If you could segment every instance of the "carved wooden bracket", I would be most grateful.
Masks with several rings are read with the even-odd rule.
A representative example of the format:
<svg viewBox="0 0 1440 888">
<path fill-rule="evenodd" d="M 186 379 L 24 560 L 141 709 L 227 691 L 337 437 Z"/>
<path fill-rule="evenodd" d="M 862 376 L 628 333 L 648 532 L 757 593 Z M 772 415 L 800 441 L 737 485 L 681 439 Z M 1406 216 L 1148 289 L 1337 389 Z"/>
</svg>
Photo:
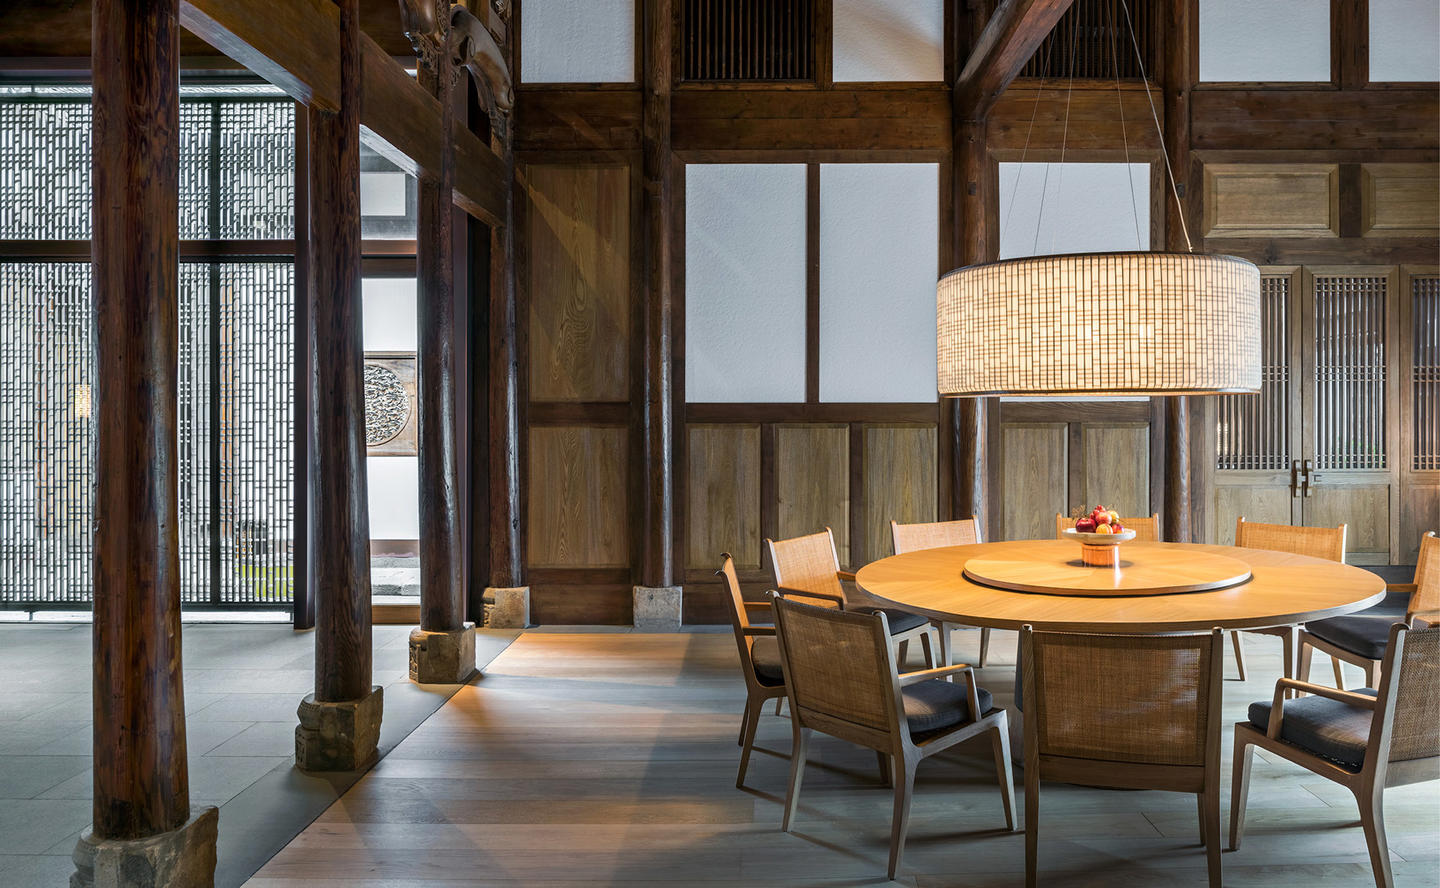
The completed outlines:
<svg viewBox="0 0 1440 888">
<path fill-rule="evenodd" d="M 469 70 L 480 94 L 481 102 L 490 117 L 497 134 L 505 129 L 514 103 L 514 96 L 510 71 L 496 33 L 500 32 L 499 41 L 504 39 L 504 18 L 508 10 L 508 2 L 497 0 L 494 16 L 487 16 L 488 24 L 484 23 L 466 8 L 458 4 L 451 7 L 450 20 L 450 46 L 453 63 Z"/>
</svg>

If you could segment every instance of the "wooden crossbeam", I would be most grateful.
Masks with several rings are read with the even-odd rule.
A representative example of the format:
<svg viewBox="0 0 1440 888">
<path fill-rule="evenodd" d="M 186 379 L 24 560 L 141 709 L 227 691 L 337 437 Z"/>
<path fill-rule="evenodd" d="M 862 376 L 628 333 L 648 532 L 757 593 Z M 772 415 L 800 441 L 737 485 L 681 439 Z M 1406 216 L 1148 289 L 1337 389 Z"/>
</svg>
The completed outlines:
<svg viewBox="0 0 1440 888">
<path fill-rule="evenodd" d="M 339 107 L 339 9 L 329 0 L 181 0 L 180 21 L 186 29 L 309 107 L 330 112 Z M 361 35 L 361 124 L 395 150 L 383 152 L 408 172 L 439 171 L 442 141 L 440 104 L 370 37 Z M 470 214 L 492 225 L 503 221 L 508 178 L 503 161 L 458 119 L 451 131 L 456 163 L 453 202 Z"/>
<path fill-rule="evenodd" d="M 956 81 L 954 89 L 954 107 L 957 119 L 981 120 L 1020 71 L 1074 0 L 1005 0 L 990 18 Z"/>
</svg>

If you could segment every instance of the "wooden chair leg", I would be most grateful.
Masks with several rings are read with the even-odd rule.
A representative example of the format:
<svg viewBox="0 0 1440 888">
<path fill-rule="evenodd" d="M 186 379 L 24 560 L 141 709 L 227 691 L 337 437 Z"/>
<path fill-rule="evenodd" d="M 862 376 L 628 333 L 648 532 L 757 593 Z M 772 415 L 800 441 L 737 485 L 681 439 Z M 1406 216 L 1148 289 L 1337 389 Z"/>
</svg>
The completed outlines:
<svg viewBox="0 0 1440 888">
<path fill-rule="evenodd" d="M 810 730 L 799 727 L 797 720 L 794 724 L 789 784 L 782 824 L 782 831 L 789 832 L 797 808 L 807 755 Z"/>
<path fill-rule="evenodd" d="M 1337 657 L 1331 656 L 1332 668 L 1334 673 L 1336 689 L 1345 690 L 1345 683 L 1343 665 L 1343 661 Z"/>
<path fill-rule="evenodd" d="M 899 668 L 904 672 L 909 648 L 909 639 L 899 641 L 897 648 L 896 661 Z"/>
<path fill-rule="evenodd" d="M 1205 797 L 1203 793 L 1196 794 L 1198 820 L 1199 828 L 1199 843 L 1202 847 L 1207 845 L 1206 822 Z"/>
<path fill-rule="evenodd" d="M 742 715 L 742 722 L 737 740 L 737 746 L 743 747 L 750 720 L 751 714 L 752 701 L 747 697 L 744 711 Z"/>
<path fill-rule="evenodd" d="M 1309 682 L 1311 678 L 1312 657 L 1314 648 L 1300 640 L 1299 645 L 1296 677 L 1302 681 Z M 1303 696 L 1302 693 L 1296 696 Z"/>
<path fill-rule="evenodd" d="M 1362 667 L 1365 677 L 1365 687 L 1374 689 L 1378 689 L 1380 678 L 1380 661 L 1369 661 L 1366 665 Z"/>
<path fill-rule="evenodd" d="M 882 751 L 877 750 L 876 752 L 882 787 L 890 788 L 893 784 L 893 766 L 890 755 Z"/>
<path fill-rule="evenodd" d="M 992 746 L 997 773 L 999 779 L 1007 828 L 1012 831 L 1016 830 L 1014 784 L 1010 753 L 1009 732 L 1007 720 L 1002 718 L 991 731 Z"/>
<path fill-rule="evenodd" d="M 938 627 L 939 654 L 942 666 L 952 666 L 952 641 L 951 634 L 955 625 L 947 622 L 939 622 Z"/>
<path fill-rule="evenodd" d="M 916 762 L 907 761 L 904 756 L 893 756 L 895 767 L 895 796 L 888 873 L 889 877 L 893 882 L 900 867 L 908 826 L 916 766 Z"/>
<path fill-rule="evenodd" d="M 980 631 L 980 647 L 977 665 L 982 668 L 986 666 L 990 641 L 991 629 L 983 626 Z"/>
<path fill-rule="evenodd" d="M 1383 788 L 1375 787 L 1366 799 L 1364 792 L 1356 792 L 1364 832 L 1377 888 L 1393 888 L 1393 876 L 1390 863 L 1383 813 Z"/>
<path fill-rule="evenodd" d="M 927 628 L 920 636 L 921 646 L 926 668 L 934 668 L 938 665 L 937 661 L 938 633 L 932 626 Z"/>
<path fill-rule="evenodd" d="M 1231 638 L 1234 650 L 1239 680 L 1246 681 L 1246 674 L 1242 636 L 1239 631 L 1230 631 Z"/>
<path fill-rule="evenodd" d="M 742 745 L 742 753 L 736 783 L 737 788 L 743 788 L 744 781 L 760 715 L 764 704 L 764 700 L 754 700 L 747 703 L 747 709 L 746 728 Z"/>
<path fill-rule="evenodd" d="M 1253 746 L 1242 738 L 1241 729 L 1235 731 L 1235 742 L 1233 754 L 1233 769 L 1230 809 L 1229 848 L 1232 851 L 1238 850 L 1243 834 L 1244 823 L 1253 754 Z"/>
<path fill-rule="evenodd" d="M 775 712 L 774 713 L 777 717 L 781 715 L 784 702 L 786 698 L 782 696 L 776 698 Z"/>
<path fill-rule="evenodd" d="M 1296 671 L 1296 644 L 1298 632 L 1296 626 L 1287 627 L 1282 639 L 1283 677 L 1293 679 Z M 1285 693 L 1287 697 L 1295 697 L 1296 695 L 1293 689 L 1287 689 Z"/>
<path fill-rule="evenodd" d="M 1036 767 L 1031 767 L 1028 760 L 1025 769 L 1025 850 L 1026 888 L 1037 888 L 1038 854 L 1038 837 L 1039 781 Z"/>
<path fill-rule="evenodd" d="M 1205 838 L 1209 884 L 1210 888 L 1222 888 L 1221 873 L 1220 804 L 1218 778 L 1207 780 L 1207 791 L 1201 795 L 1201 814 L 1202 828 Z"/>
</svg>

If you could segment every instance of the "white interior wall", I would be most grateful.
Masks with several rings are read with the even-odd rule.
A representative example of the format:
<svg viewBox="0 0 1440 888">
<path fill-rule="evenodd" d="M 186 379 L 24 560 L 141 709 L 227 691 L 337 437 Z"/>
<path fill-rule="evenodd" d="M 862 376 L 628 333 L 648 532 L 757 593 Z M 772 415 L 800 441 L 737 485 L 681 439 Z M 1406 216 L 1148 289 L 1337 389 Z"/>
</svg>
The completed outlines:
<svg viewBox="0 0 1440 888">
<path fill-rule="evenodd" d="M 1069 163 L 1000 163 L 999 168 L 999 257 L 1003 259 L 1024 256 L 1099 251 L 1150 250 L 1150 165 L 1140 162 L 1128 165 L 1121 163 Z"/>
<path fill-rule="evenodd" d="M 1199 80 L 1225 82 L 1285 81 L 1330 81 L 1330 0 L 1202 0 L 1199 4 Z M 1433 41 L 1436 33 L 1432 30 L 1427 37 Z"/>
<path fill-rule="evenodd" d="M 1425 81 L 1432 82 L 1440 79 L 1440 3 L 1435 0 L 1369 0 L 1370 81 L 1374 82 Z"/>
<path fill-rule="evenodd" d="M 832 79 L 837 82 L 872 81 L 938 81 L 944 78 L 944 0 L 833 0 Z"/>
<path fill-rule="evenodd" d="M 939 257 L 939 170 L 936 164 L 827 164 L 820 167 L 820 400 L 831 402 L 933 402 L 936 398 L 936 323 L 935 294 Z"/>
<path fill-rule="evenodd" d="M 369 521 L 371 539 L 418 540 L 418 461 L 416 457 L 392 456 L 376 456 L 367 459 Z M 366 351 L 391 351 L 414 352 L 417 346 L 416 326 L 417 284 L 415 278 L 364 278 L 362 282 L 362 302 L 363 343 Z"/>
<path fill-rule="evenodd" d="M 806 167 L 802 164 L 692 164 L 685 166 L 686 232 L 685 285 L 685 396 L 689 402 L 799 402 L 805 398 L 806 209 Z"/>
<path fill-rule="evenodd" d="M 521 6 L 521 60 L 520 83 L 552 83 L 635 82 L 635 34 L 637 10 L 635 0 L 526 0 Z"/>
</svg>

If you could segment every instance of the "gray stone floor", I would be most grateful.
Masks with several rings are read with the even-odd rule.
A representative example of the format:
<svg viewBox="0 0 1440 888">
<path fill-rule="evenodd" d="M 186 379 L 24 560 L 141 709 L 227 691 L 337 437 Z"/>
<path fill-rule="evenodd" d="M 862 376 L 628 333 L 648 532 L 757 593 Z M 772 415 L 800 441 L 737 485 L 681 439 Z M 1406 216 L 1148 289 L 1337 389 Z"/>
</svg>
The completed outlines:
<svg viewBox="0 0 1440 888">
<path fill-rule="evenodd" d="M 286 625 L 199 624 L 184 627 L 184 676 L 192 803 L 220 806 L 220 830 L 216 886 L 238 886 L 352 785 L 360 774 L 304 775 L 292 766 L 297 703 L 313 686 L 313 632 L 296 632 Z M 91 816 L 91 634 L 89 624 L 0 624 L 0 888 L 38 888 L 67 885 L 73 867 L 69 856 Z M 374 627 L 374 681 L 386 687 L 381 752 L 388 752 L 455 693 L 459 685 L 416 685 L 408 681 L 408 625 Z M 477 639 L 477 664 L 486 665 L 520 633 L 485 630 Z"/>
</svg>

